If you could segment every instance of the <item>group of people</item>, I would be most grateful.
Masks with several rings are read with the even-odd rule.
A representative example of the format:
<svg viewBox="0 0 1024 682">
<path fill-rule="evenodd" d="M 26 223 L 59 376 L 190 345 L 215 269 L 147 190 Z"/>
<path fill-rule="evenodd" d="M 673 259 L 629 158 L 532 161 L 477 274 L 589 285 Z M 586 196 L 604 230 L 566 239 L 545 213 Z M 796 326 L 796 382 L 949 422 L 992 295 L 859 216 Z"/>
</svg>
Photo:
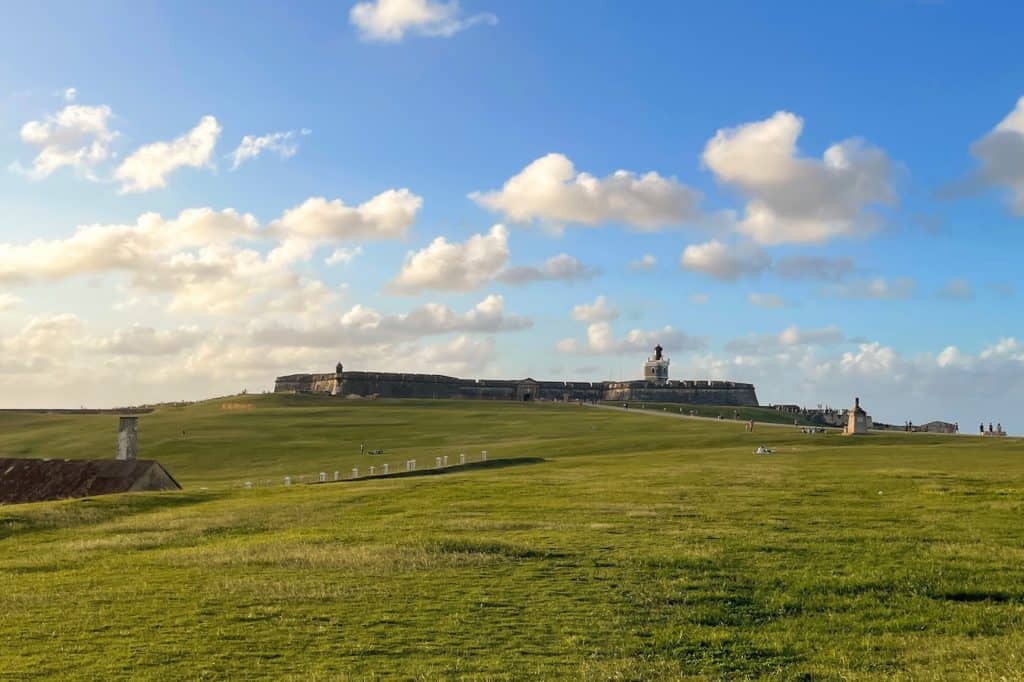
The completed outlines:
<svg viewBox="0 0 1024 682">
<path fill-rule="evenodd" d="M 1001 423 L 997 423 L 994 430 L 991 421 L 988 425 L 987 433 L 989 434 L 1000 435 L 1004 434 L 1003 428 Z M 986 435 L 985 423 L 980 423 L 979 430 L 981 435 Z"/>
</svg>

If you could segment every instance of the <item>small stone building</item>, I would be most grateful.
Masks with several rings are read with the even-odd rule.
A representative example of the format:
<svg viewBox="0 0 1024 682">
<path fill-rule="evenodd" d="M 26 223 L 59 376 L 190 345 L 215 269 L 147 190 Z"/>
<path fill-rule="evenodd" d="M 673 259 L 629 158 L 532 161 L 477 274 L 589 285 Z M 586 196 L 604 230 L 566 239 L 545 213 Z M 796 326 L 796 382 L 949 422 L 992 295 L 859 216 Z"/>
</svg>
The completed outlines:
<svg viewBox="0 0 1024 682">
<path fill-rule="evenodd" d="M 860 435 L 867 434 L 871 426 L 871 419 L 861 407 L 859 398 L 855 398 L 854 408 L 847 413 L 847 424 L 844 430 L 844 435 Z"/>
<path fill-rule="evenodd" d="M 34 459 L 0 458 L 0 504 L 13 504 L 131 492 L 178 490 L 182 487 L 159 462 L 152 460 L 120 459 L 89 460 Z"/>
<path fill-rule="evenodd" d="M 917 430 L 923 432 L 930 433 L 953 434 L 958 432 L 958 424 L 941 421 L 932 421 L 917 427 Z"/>
</svg>

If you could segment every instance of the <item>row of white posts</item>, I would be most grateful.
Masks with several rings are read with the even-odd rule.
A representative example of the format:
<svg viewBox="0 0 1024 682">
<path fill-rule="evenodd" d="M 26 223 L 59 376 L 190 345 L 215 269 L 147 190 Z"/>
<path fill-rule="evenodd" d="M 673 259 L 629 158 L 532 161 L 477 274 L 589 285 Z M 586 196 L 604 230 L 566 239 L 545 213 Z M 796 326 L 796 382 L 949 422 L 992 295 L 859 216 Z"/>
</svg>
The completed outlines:
<svg viewBox="0 0 1024 682">
<path fill-rule="evenodd" d="M 435 468 L 442 468 L 450 466 L 448 455 L 435 457 Z M 417 471 L 417 463 L 415 459 L 405 460 L 405 472 Z M 319 472 L 318 480 L 321 484 L 328 482 L 328 472 Z M 381 475 L 390 475 L 390 465 L 386 463 L 381 465 Z M 465 453 L 459 453 L 458 465 L 464 465 L 468 462 Z M 351 471 L 351 479 L 360 478 L 359 467 L 354 467 Z M 293 478 L 286 475 L 283 479 L 283 485 L 288 486 L 293 485 Z M 377 472 L 377 467 L 371 464 L 368 468 L 368 476 L 374 476 Z M 488 451 L 482 450 L 480 462 L 488 461 Z M 333 481 L 341 481 L 341 472 L 336 470 L 333 474 Z M 245 481 L 244 486 L 247 490 L 253 488 L 253 481 Z M 306 476 L 299 476 L 299 482 L 305 482 Z M 270 481 L 265 481 L 268 486 Z"/>
<path fill-rule="evenodd" d="M 449 455 L 435 457 L 435 468 L 443 468 L 449 466 Z M 417 471 L 417 462 L 414 458 L 405 462 L 405 472 Z M 458 465 L 465 465 L 467 461 L 466 453 L 459 453 Z M 359 468 L 354 466 L 351 473 L 351 478 L 355 479 L 360 477 Z M 383 464 L 381 474 L 385 475 L 389 474 L 389 464 Z M 376 474 L 376 467 L 372 465 L 368 467 L 368 475 L 372 476 Z M 486 462 L 488 458 L 488 452 L 484 449 L 481 453 L 481 461 Z"/>
</svg>

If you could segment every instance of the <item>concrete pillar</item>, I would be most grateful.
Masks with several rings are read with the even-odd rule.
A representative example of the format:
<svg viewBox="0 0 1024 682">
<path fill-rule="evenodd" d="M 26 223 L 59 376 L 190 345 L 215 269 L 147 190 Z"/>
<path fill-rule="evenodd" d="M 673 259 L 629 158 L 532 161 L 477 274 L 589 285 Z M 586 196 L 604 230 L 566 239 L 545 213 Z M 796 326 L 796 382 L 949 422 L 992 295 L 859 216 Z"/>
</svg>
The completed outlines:
<svg viewBox="0 0 1024 682">
<path fill-rule="evenodd" d="M 138 448 L 138 417 L 134 416 L 121 416 L 119 422 L 118 436 L 116 454 L 115 458 L 119 460 L 136 460 Z"/>
</svg>

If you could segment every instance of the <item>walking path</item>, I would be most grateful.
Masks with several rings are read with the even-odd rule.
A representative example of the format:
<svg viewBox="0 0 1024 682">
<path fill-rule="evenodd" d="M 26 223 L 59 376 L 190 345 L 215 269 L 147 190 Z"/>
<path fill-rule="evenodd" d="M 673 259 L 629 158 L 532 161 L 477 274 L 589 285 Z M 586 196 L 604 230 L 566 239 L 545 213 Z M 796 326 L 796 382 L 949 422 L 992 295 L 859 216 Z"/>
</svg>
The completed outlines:
<svg viewBox="0 0 1024 682">
<path fill-rule="evenodd" d="M 627 413 L 695 420 L 743 424 L 747 420 L 725 419 L 693 415 L 669 411 L 639 408 L 625 408 L 613 405 L 586 403 L 581 403 L 587 407 L 605 409 Z M 830 432 L 843 432 L 840 427 L 813 427 L 802 425 L 795 425 L 754 420 L 756 427 L 764 426 L 794 429 L 809 428 L 823 428 Z M 946 434 L 922 432 L 906 432 L 895 430 L 880 430 L 872 429 L 871 433 L 887 434 L 892 433 L 908 433 L 908 435 L 973 435 L 964 433 L 952 434 Z M 1003 436 L 1000 438 L 1014 438 L 1014 436 Z"/>
<path fill-rule="evenodd" d="M 661 410 L 638 408 L 625 408 L 612 405 L 588 403 L 581 403 L 587 407 L 616 411 L 627 413 L 676 418 L 681 419 L 710 421 L 724 423 L 745 424 L 747 420 L 722 419 Z M 813 427 L 798 427 L 793 425 L 754 420 L 756 427 L 767 426 L 793 429 L 802 428 L 815 428 Z M 828 430 L 837 430 L 832 427 Z"/>
</svg>

